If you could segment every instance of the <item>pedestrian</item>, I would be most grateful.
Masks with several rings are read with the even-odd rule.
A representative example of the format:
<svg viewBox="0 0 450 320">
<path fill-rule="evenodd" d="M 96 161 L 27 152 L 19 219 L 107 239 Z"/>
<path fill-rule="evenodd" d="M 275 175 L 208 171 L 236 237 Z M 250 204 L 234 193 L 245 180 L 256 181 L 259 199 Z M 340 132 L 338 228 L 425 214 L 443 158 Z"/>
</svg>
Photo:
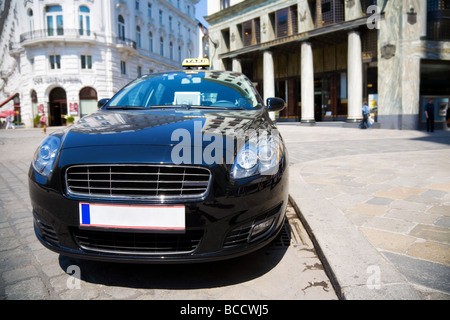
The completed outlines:
<svg viewBox="0 0 450 320">
<path fill-rule="evenodd" d="M 367 104 L 367 101 L 364 101 L 363 104 L 362 110 L 362 114 L 363 118 L 360 124 L 360 128 L 363 129 L 370 128 L 370 124 L 368 120 L 369 120 L 370 114 L 370 109 Z"/>
<path fill-rule="evenodd" d="M 434 109 L 435 109 L 434 105 L 434 101 L 433 99 L 429 99 L 427 104 L 425 106 L 424 110 L 426 118 L 427 124 L 427 132 L 434 132 Z"/>
<path fill-rule="evenodd" d="M 6 117 L 7 123 L 6 129 L 15 129 L 15 126 L 13 124 L 11 115 L 10 114 Z"/>
<path fill-rule="evenodd" d="M 44 112 L 40 118 L 39 122 L 43 125 L 43 133 L 46 133 L 46 119 L 45 114 Z"/>
</svg>

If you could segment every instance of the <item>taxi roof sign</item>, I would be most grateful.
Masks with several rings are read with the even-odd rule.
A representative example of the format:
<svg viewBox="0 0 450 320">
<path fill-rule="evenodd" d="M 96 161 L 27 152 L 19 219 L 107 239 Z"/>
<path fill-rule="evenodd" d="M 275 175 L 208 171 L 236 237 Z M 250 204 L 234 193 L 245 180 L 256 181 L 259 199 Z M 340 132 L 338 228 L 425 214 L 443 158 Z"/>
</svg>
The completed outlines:
<svg viewBox="0 0 450 320">
<path fill-rule="evenodd" d="M 183 60 L 182 66 L 187 68 L 198 67 L 205 68 L 210 66 L 210 64 L 209 59 L 205 58 L 188 58 Z"/>
</svg>

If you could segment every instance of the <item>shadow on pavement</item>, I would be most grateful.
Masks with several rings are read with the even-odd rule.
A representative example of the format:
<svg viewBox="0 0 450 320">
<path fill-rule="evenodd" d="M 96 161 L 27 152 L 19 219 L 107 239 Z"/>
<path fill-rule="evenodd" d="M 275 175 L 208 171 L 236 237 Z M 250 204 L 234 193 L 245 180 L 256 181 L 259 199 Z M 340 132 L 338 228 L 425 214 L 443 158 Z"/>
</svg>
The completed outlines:
<svg viewBox="0 0 450 320">
<path fill-rule="evenodd" d="M 432 133 L 427 133 L 427 135 L 422 137 L 411 138 L 411 140 L 427 142 L 442 144 L 449 145 L 450 147 L 450 131 L 436 131 Z"/>
<path fill-rule="evenodd" d="M 277 246 L 277 238 L 271 244 L 257 251 L 241 257 L 215 262 L 184 264 L 138 264 L 114 263 L 83 260 L 59 255 L 59 265 L 65 271 L 71 265 L 76 265 L 80 268 L 81 280 L 91 283 L 139 289 L 199 289 L 221 287 L 241 283 L 255 279 L 265 274 L 271 270 L 281 261 L 289 246 Z"/>
</svg>

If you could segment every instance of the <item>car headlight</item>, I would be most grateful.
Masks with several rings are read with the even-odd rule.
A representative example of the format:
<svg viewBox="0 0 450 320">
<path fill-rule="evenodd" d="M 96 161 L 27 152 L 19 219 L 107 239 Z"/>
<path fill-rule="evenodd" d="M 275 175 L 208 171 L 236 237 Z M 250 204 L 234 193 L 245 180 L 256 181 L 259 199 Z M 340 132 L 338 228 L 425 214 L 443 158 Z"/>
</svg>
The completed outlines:
<svg viewBox="0 0 450 320">
<path fill-rule="evenodd" d="M 44 176 L 49 176 L 53 170 L 58 153 L 61 144 L 61 140 L 59 136 L 55 135 L 50 135 L 43 141 L 36 151 L 32 163 L 34 169 L 40 174 Z"/>
<path fill-rule="evenodd" d="M 231 178 L 238 179 L 249 177 L 257 174 L 266 175 L 271 175 L 277 172 L 283 149 L 283 146 L 278 137 L 268 136 L 263 136 L 258 139 L 258 142 L 247 142 L 240 150 L 237 155 L 231 170 Z"/>
</svg>

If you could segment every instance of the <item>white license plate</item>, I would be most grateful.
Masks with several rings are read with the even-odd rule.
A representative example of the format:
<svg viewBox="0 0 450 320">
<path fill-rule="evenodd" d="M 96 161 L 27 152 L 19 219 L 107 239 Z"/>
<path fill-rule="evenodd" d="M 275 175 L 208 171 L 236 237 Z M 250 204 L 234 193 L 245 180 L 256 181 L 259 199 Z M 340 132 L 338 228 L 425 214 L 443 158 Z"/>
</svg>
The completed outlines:
<svg viewBox="0 0 450 320">
<path fill-rule="evenodd" d="M 87 227 L 111 228 L 128 229 L 136 229 L 162 231 L 181 232 L 185 231 L 185 206 L 149 206 L 127 205 L 113 205 L 103 204 L 79 203 L 79 211 L 80 227 Z"/>
</svg>

